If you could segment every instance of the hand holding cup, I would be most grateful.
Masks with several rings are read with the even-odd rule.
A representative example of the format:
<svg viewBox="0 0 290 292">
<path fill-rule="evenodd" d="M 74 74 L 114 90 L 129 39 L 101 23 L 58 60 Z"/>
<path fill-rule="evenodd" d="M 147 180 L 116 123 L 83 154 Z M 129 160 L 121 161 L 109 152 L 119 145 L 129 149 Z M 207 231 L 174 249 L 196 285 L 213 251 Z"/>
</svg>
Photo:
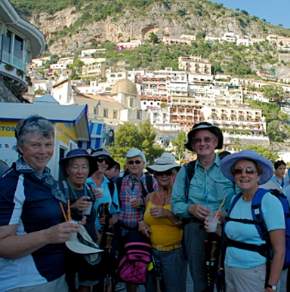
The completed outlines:
<svg viewBox="0 0 290 292">
<path fill-rule="evenodd" d="M 209 213 L 209 214 L 206 218 L 204 222 L 205 224 L 205 228 L 206 232 L 211 233 L 213 233 L 217 231 L 217 226 L 219 222 L 219 216 L 218 212 L 214 211 L 213 211 Z"/>
<path fill-rule="evenodd" d="M 150 212 L 151 216 L 157 218 L 164 217 L 164 213 L 163 210 L 165 210 L 161 207 L 157 206 L 153 207 L 150 210 Z"/>
</svg>

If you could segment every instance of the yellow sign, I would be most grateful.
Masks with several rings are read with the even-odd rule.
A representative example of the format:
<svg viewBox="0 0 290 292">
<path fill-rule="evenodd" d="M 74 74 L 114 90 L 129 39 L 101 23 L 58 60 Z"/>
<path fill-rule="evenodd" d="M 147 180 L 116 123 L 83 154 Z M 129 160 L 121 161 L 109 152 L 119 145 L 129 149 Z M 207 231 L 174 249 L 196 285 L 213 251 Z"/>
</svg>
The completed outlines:
<svg viewBox="0 0 290 292">
<path fill-rule="evenodd" d="M 16 121 L 0 121 L 0 137 L 15 137 L 15 133 Z"/>
</svg>

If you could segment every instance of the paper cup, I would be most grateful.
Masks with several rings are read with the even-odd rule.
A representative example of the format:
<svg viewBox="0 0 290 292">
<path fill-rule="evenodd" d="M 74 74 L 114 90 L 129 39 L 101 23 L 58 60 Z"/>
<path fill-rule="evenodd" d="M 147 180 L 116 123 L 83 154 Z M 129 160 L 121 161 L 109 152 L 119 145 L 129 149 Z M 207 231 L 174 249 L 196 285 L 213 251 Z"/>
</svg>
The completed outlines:
<svg viewBox="0 0 290 292">
<path fill-rule="evenodd" d="M 77 232 L 72 232 L 70 236 L 69 240 L 74 240 L 77 236 Z M 70 220 L 69 223 L 75 224 L 79 224 L 79 222 L 75 220 Z"/>
<path fill-rule="evenodd" d="M 207 219 L 208 221 L 208 225 L 207 232 L 211 233 L 216 232 L 217 229 L 218 219 L 216 215 L 216 212 L 212 212 L 212 214 L 211 212 Z"/>
<path fill-rule="evenodd" d="M 83 211 L 83 215 L 90 215 L 91 214 L 92 206 L 92 202 L 91 201 L 87 203 L 89 203 L 89 206 Z"/>
</svg>

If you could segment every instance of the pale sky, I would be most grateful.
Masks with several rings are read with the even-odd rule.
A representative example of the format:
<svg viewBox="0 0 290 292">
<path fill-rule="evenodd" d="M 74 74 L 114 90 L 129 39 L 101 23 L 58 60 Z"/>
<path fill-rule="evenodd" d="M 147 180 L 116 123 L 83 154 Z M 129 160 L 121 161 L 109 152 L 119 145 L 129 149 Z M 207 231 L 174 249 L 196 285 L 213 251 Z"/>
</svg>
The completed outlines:
<svg viewBox="0 0 290 292">
<path fill-rule="evenodd" d="M 277 25 L 282 24 L 286 28 L 290 28 L 290 15 L 289 17 L 290 9 L 290 0 L 210 0 L 213 2 L 222 3 L 225 7 L 243 10 L 247 11 L 250 15 L 254 15 L 262 19 L 264 19 L 268 22 Z"/>
</svg>

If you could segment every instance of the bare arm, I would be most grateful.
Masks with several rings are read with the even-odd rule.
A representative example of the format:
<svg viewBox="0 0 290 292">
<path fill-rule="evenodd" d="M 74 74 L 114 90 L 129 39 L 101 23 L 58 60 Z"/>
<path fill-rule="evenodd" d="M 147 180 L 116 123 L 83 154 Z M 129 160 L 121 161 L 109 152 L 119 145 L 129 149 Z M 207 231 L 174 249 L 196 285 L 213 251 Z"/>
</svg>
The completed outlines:
<svg viewBox="0 0 290 292">
<path fill-rule="evenodd" d="M 27 255 L 39 249 L 48 244 L 58 243 L 62 243 L 69 239 L 71 232 L 77 232 L 79 228 L 77 224 L 65 222 L 51 227 L 50 228 L 22 235 L 16 235 L 17 225 L 12 225 L 0 226 L 0 257 L 8 258 L 13 259 Z"/>
<path fill-rule="evenodd" d="M 273 257 L 270 268 L 270 274 L 269 278 L 268 283 L 269 284 L 273 285 L 278 283 L 283 266 L 285 253 L 285 230 L 283 229 L 278 229 L 280 230 L 276 230 L 270 231 L 269 236 L 270 234 L 270 240 L 273 252 Z M 267 288 L 266 291 L 271 291 L 271 289 Z"/>
</svg>

